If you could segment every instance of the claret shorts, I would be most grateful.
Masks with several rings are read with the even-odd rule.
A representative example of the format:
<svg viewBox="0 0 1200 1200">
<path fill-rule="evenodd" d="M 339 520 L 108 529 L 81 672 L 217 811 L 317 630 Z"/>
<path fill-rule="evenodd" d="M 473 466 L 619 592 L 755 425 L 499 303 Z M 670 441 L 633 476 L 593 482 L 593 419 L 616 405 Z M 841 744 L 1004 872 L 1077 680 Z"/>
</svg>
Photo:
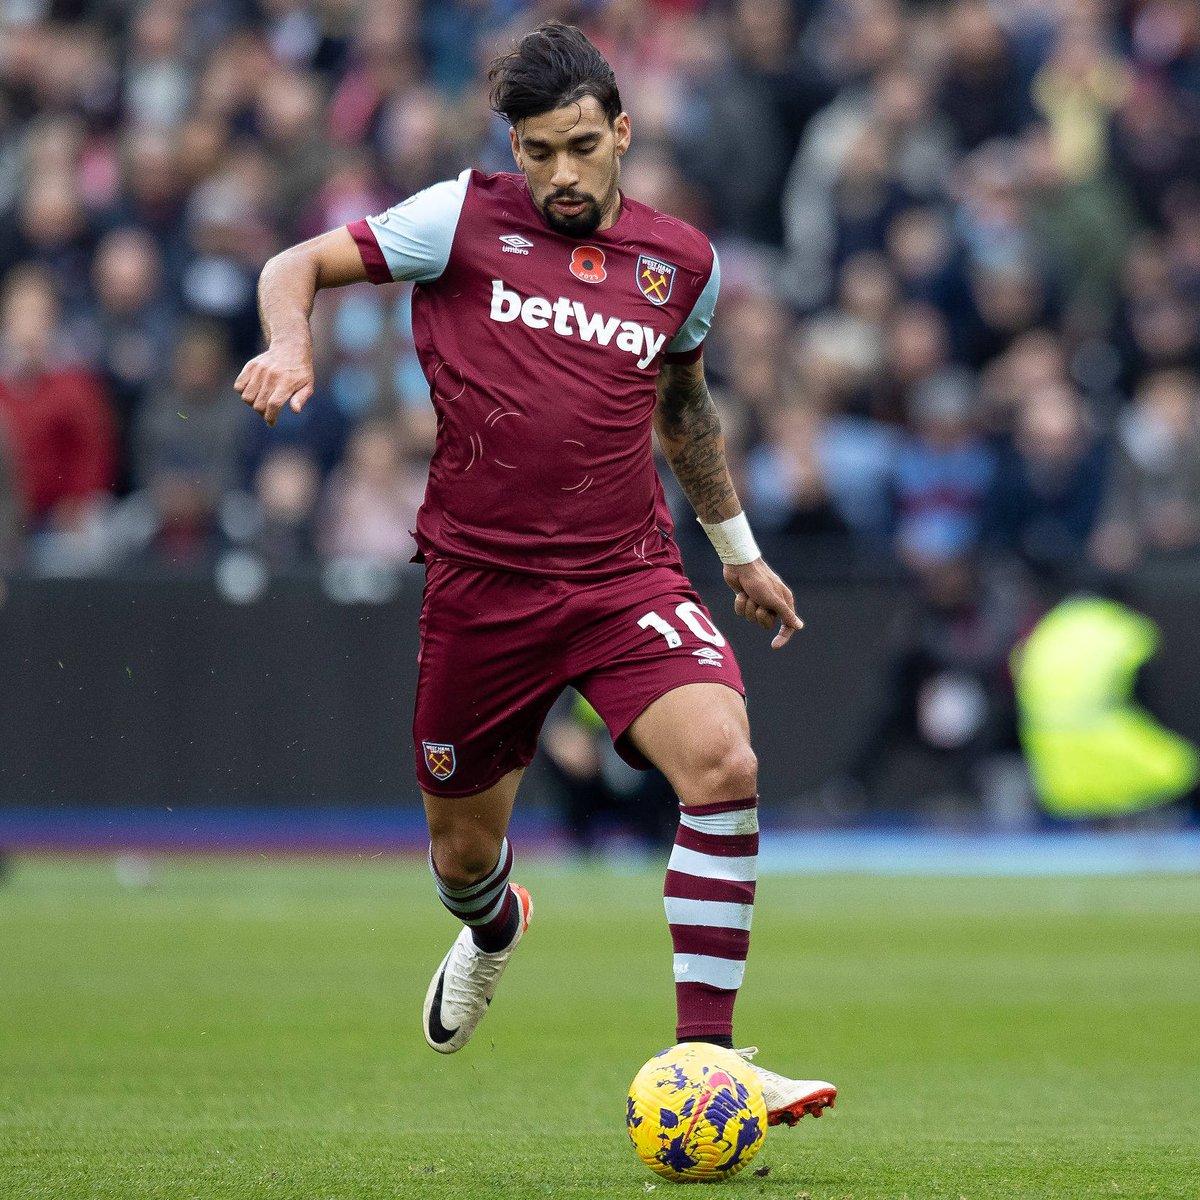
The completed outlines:
<svg viewBox="0 0 1200 1200">
<path fill-rule="evenodd" d="M 654 700 L 682 684 L 718 681 L 744 695 L 743 681 L 733 652 L 681 570 L 672 564 L 650 566 L 611 579 L 579 581 L 489 570 L 430 557 L 426 565 L 414 723 L 416 772 L 422 790 L 439 796 L 475 795 L 532 760 L 543 721 L 564 687 L 573 686 L 590 702 L 605 722 L 622 757 L 637 768 L 649 765 L 624 736 L 631 724 Z"/>
</svg>

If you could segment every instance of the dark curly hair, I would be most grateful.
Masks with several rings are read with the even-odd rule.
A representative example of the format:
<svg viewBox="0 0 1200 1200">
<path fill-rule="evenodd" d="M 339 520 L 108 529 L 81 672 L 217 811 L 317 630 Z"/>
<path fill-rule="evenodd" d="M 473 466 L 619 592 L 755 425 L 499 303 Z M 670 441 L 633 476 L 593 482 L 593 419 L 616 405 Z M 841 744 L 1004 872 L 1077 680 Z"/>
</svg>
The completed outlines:
<svg viewBox="0 0 1200 1200">
<path fill-rule="evenodd" d="M 522 38 L 512 51 L 493 60 L 488 72 L 491 108 L 512 124 L 578 102 L 587 96 L 595 97 L 610 124 L 622 112 L 622 106 L 614 74 L 607 60 L 578 28 L 558 21 L 543 24 Z"/>
</svg>

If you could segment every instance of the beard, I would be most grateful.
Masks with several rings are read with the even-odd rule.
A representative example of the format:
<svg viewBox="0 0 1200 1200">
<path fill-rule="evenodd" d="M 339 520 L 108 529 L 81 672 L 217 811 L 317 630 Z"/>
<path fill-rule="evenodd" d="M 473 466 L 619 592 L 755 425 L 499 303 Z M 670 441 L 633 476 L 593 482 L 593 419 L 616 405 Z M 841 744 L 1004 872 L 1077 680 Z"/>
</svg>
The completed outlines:
<svg viewBox="0 0 1200 1200">
<path fill-rule="evenodd" d="M 586 237 L 592 234 L 598 227 L 602 218 L 602 208 L 595 198 L 585 194 L 565 193 L 557 193 L 548 197 L 542 204 L 542 212 L 549 226 L 557 232 L 574 237 Z M 564 215 L 553 209 L 552 203 L 563 200 L 583 202 L 584 206 L 578 214 Z"/>
</svg>

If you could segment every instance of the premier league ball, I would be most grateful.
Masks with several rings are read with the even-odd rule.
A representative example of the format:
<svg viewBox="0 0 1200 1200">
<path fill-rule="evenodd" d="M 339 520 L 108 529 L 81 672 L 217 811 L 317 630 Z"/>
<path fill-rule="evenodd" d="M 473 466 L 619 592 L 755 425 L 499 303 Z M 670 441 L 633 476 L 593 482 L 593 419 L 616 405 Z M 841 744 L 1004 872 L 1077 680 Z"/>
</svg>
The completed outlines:
<svg viewBox="0 0 1200 1200">
<path fill-rule="evenodd" d="M 717 1182 L 731 1177 L 747 1165 L 763 1144 L 767 1127 L 767 1113 L 760 1084 L 752 1068 L 733 1051 L 705 1043 L 684 1043 L 659 1052 L 642 1067 L 631 1084 L 627 1106 L 627 1129 L 639 1157 L 652 1171 L 676 1182 Z"/>
</svg>

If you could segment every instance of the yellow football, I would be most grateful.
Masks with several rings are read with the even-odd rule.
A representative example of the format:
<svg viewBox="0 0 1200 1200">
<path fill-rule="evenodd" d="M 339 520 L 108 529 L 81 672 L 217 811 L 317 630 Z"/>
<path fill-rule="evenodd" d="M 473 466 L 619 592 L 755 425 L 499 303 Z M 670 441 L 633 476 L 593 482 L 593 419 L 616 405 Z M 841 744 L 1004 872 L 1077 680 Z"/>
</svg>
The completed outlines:
<svg viewBox="0 0 1200 1200">
<path fill-rule="evenodd" d="M 627 1130 L 639 1157 L 653 1172 L 677 1182 L 716 1182 L 729 1178 L 743 1168 L 761 1148 L 767 1131 L 767 1114 L 761 1086 L 752 1067 L 733 1051 L 705 1043 L 682 1043 L 658 1053 L 641 1068 L 630 1086 L 627 1105 Z"/>
</svg>

